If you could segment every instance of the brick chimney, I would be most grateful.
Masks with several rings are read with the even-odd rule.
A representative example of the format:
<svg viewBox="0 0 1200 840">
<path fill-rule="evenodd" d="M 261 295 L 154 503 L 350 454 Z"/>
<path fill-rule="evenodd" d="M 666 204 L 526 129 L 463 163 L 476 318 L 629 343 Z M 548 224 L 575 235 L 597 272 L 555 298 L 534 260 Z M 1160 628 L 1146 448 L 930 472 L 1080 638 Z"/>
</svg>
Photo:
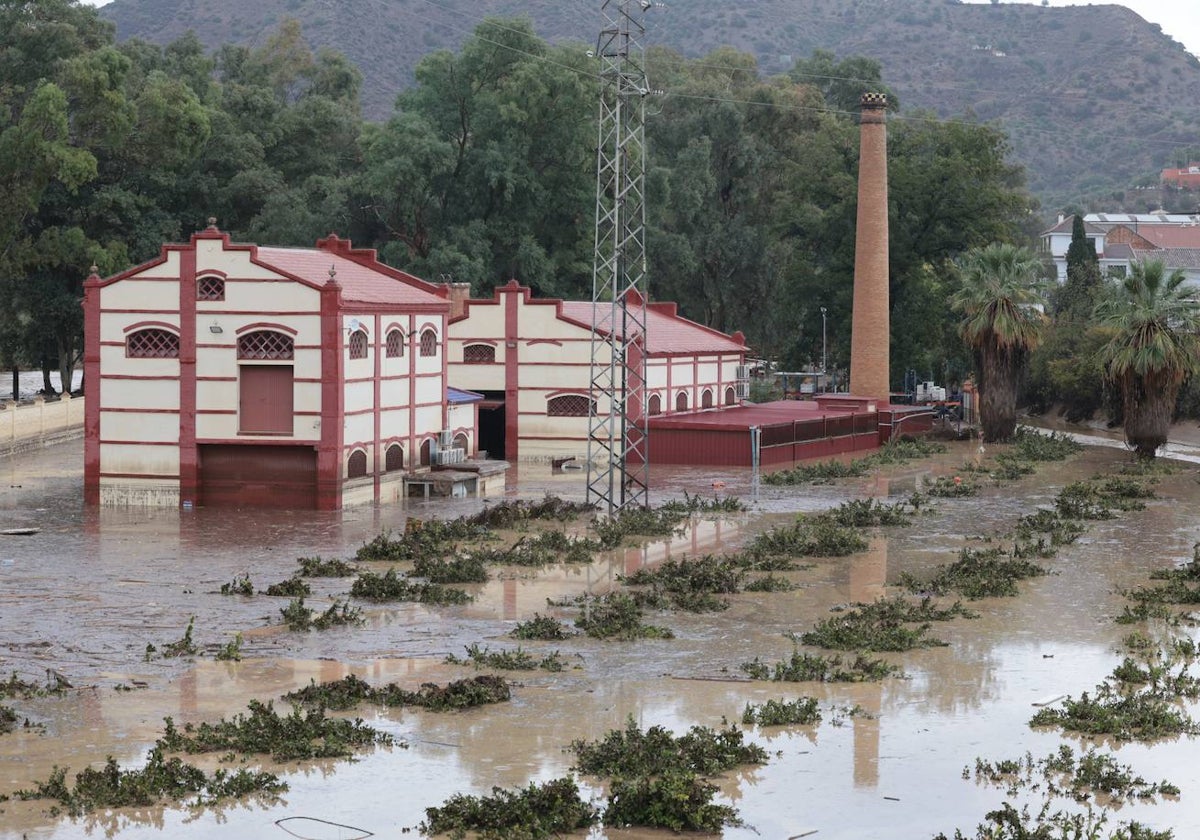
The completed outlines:
<svg viewBox="0 0 1200 840">
<path fill-rule="evenodd" d="M 471 292 L 471 284 L 468 282 L 448 282 L 444 284 L 448 292 L 448 299 L 450 303 L 450 310 L 449 317 L 454 318 L 464 314 L 466 301 L 470 298 Z"/>
<path fill-rule="evenodd" d="M 857 396 L 870 397 L 885 405 L 889 400 L 889 326 L 889 252 L 886 119 L 887 97 L 880 93 L 866 93 L 861 96 L 860 156 L 851 344 L 850 393 Z"/>
</svg>

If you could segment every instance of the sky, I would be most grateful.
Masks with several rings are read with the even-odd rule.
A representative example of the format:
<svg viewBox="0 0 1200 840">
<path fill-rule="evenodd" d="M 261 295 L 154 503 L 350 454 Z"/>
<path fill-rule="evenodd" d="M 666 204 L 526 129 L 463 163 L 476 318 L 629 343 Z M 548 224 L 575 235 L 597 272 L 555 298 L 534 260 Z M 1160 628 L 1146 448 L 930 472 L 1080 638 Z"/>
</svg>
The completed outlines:
<svg viewBox="0 0 1200 840">
<path fill-rule="evenodd" d="M 1194 55 L 1200 57 L 1200 0 L 1124 0 L 1118 4 L 1128 7 L 1149 21 L 1160 25 L 1165 33 L 1181 43 Z M 1090 0 L 1049 0 L 1050 6 L 1091 5 Z M 105 6 L 112 0 L 81 0 L 86 4 L 94 6 Z M 1040 3 L 1042 0 L 1002 0 L 1006 2 L 1021 2 Z M 968 2 L 990 2 L 990 0 L 968 0 Z"/>
</svg>

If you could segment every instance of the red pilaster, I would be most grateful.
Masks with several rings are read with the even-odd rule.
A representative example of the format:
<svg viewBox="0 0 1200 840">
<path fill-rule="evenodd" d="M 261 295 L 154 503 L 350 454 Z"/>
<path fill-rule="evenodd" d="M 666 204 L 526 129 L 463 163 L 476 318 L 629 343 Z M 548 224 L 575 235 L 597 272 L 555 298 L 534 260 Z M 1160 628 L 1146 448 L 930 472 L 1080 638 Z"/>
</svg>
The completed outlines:
<svg viewBox="0 0 1200 840">
<path fill-rule="evenodd" d="M 382 338 L 382 315 L 376 314 L 374 318 L 374 345 L 373 349 L 374 369 L 374 377 L 373 390 L 374 394 L 373 415 L 374 423 L 372 464 L 373 462 L 373 485 L 374 499 L 378 502 L 381 496 L 382 452 L 381 438 L 382 434 L 382 420 L 381 416 L 382 406 L 382 360 L 385 348 Z"/>
<path fill-rule="evenodd" d="M 407 460 L 411 467 L 415 468 L 420 466 L 420 451 L 416 433 L 417 375 L 417 360 L 419 352 L 419 338 L 417 334 L 417 318 L 416 314 L 410 314 L 408 319 L 407 338 L 408 380 L 409 390 L 408 413 L 409 420 L 408 437 L 406 450 L 409 454 Z"/>
<path fill-rule="evenodd" d="M 196 356 L 197 350 L 196 237 L 191 245 L 180 252 L 179 316 L 180 320 L 179 398 L 180 410 L 179 449 L 180 500 L 182 504 L 196 503 L 198 494 L 198 453 L 196 441 Z"/>
<path fill-rule="evenodd" d="M 84 284 L 84 380 L 87 391 L 85 403 L 84 480 L 84 502 L 89 505 L 98 505 L 100 500 L 100 417 L 102 382 L 100 375 L 101 323 L 101 286 L 97 270 L 95 266 Z"/>
<path fill-rule="evenodd" d="M 519 416 L 519 316 L 518 306 L 523 294 L 515 280 L 499 291 L 504 296 L 505 308 L 505 459 L 514 462 L 519 459 L 519 437 L 520 433 Z"/>
<path fill-rule="evenodd" d="M 341 287 L 332 276 L 322 288 L 320 305 L 321 341 L 321 433 L 317 456 L 317 509 L 322 510 L 336 510 L 341 508 L 342 492 L 341 468 L 344 431 L 343 424 L 344 390 L 343 354 L 341 320 Z"/>
</svg>

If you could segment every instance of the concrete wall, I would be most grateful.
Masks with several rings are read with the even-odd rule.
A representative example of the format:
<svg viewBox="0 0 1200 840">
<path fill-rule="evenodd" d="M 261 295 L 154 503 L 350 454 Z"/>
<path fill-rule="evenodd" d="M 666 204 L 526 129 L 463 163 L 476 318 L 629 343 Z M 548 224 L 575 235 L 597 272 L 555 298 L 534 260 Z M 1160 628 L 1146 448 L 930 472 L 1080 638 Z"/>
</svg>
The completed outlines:
<svg viewBox="0 0 1200 840">
<path fill-rule="evenodd" d="M 20 404 L 14 402 L 0 403 L 0 454 L 9 454 L 38 448 L 82 436 L 85 405 L 85 397 L 73 398 L 64 394 L 60 400 L 46 402 L 42 397 L 36 397 L 32 403 Z"/>
</svg>

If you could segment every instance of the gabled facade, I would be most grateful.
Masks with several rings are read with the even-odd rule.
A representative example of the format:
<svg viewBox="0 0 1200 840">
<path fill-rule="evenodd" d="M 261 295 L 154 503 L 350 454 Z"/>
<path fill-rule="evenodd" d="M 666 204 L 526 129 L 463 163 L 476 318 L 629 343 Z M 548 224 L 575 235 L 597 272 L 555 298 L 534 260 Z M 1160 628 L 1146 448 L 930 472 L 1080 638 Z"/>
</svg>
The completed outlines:
<svg viewBox="0 0 1200 840">
<path fill-rule="evenodd" d="M 379 263 L 373 251 L 356 249 L 333 234 L 311 249 L 273 248 L 236 243 L 212 225 L 185 244 L 163 246 L 159 258 L 104 280 L 93 274 L 85 284 L 85 374 L 89 395 L 85 425 L 85 500 L 93 504 L 222 505 L 306 507 L 329 510 L 351 503 L 399 497 L 404 471 L 427 465 L 452 419 L 458 426 L 449 432 L 473 450 L 474 407 L 468 398 L 452 409 L 446 390 L 446 290 Z"/>
<path fill-rule="evenodd" d="M 483 394 L 479 423 L 479 447 L 492 456 L 509 460 L 575 457 L 582 460 L 587 453 L 593 303 L 532 298 L 530 289 L 513 282 L 496 290 L 492 299 L 465 300 L 449 322 L 448 360 L 450 377 L 455 384 Z M 678 316 L 674 303 L 647 304 L 646 410 L 650 416 L 708 411 L 739 404 L 739 367 L 744 367 L 747 349 L 740 333 L 729 336 Z M 597 405 L 598 412 L 608 412 L 608 405 Z M 652 440 L 649 459 L 654 460 Z"/>
</svg>

